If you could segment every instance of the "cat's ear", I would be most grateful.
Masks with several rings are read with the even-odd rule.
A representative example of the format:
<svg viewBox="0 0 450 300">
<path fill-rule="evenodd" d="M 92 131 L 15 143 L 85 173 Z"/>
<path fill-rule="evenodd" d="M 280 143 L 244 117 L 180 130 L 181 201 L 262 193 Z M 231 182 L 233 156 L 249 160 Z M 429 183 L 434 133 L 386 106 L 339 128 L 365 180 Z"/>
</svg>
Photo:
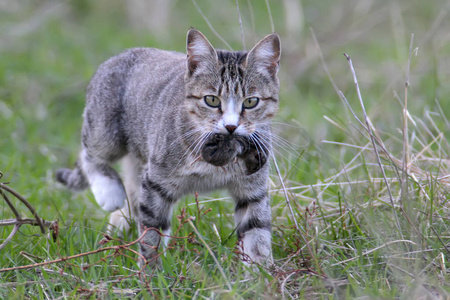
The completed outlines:
<svg viewBox="0 0 450 300">
<path fill-rule="evenodd" d="M 217 54 L 215 50 L 211 44 L 203 34 L 199 31 L 195 29 L 190 29 L 187 34 L 187 67 L 190 75 L 203 66 L 210 66 L 211 64 L 215 65 L 218 61 Z"/>
<path fill-rule="evenodd" d="M 278 71 L 281 52 L 281 45 L 279 36 L 275 32 L 265 37 L 254 46 L 249 52 L 247 56 L 246 63 L 247 68 L 255 68 L 257 72 L 263 73 L 267 73 L 274 77 Z"/>
</svg>

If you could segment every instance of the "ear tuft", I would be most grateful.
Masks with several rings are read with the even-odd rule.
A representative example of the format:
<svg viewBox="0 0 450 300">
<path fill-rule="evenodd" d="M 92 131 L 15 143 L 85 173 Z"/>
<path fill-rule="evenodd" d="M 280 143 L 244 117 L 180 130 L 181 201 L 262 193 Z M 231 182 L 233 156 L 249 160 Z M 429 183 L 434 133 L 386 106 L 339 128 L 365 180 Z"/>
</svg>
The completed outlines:
<svg viewBox="0 0 450 300">
<path fill-rule="evenodd" d="M 188 70 L 190 74 L 194 73 L 202 64 L 209 64 L 217 62 L 217 55 L 215 50 L 211 44 L 203 34 L 199 31 L 195 29 L 190 29 L 187 34 L 187 48 L 186 46 L 187 54 L 187 64 Z"/>
<path fill-rule="evenodd" d="M 272 76 L 276 76 L 278 70 L 281 53 L 281 45 L 279 36 L 275 32 L 265 37 L 254 46 L 252 50 L 248 53 L 247 58 L 247 67 L 255 67 L 257 71 L 262 72 L 268 72 Z"/>
</svg>

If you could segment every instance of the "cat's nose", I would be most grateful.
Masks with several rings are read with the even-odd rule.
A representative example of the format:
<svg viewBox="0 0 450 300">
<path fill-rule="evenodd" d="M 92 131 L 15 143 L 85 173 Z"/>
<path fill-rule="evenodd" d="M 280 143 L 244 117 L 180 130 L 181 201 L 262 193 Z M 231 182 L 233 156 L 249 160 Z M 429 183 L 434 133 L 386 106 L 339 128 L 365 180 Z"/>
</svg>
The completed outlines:
<svg viewBox="0 0 450 300">
<path fill-rule="evenodd" d="M 230 134 L 231 134 L 236 130 L 237 126 L 233 125 L 226 125 L 225 127 Z"/>
</svg>

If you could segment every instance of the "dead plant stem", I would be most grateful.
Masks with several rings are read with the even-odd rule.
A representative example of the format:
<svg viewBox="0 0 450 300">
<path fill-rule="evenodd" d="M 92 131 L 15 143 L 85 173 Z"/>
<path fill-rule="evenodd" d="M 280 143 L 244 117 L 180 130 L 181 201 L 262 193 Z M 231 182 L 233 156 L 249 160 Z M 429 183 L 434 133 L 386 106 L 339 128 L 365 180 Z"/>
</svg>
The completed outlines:
<svg viewBox="0 0 450 300">
<path fill-rule="evenodd" d="M 344 55 L 347 59 L 350 67 L 354 82 L 356 88 L 357 94 L 364 116 L 366 122 L 367 130 L 369 134 L 373 147 L 377 160 L 377 162 L 382 172 L 383 177 L 386 185 L 390 200 L 393 209 L 396 222 L 397 228 L 403 240 L 404 240 L 403 234 L 401 228 L 400 222 L 397 214 L 395 210 L 394 200 L 393 197 L 392 192 L 387 179 L 386 173 L 382 164 L 378 150 L 372 130 L 365 108 L 361 93 L 359 87 L 357 77 L 350 56 L 344 52 Z"/>
</svg>

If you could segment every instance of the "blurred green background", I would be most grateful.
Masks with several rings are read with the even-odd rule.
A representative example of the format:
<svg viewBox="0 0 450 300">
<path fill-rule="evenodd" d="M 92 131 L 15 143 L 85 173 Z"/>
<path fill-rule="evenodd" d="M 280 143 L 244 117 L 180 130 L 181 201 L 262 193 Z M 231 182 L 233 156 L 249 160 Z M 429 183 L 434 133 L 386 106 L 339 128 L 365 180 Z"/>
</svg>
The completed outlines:
<svg viewBox="0 0 450 300">
<path fill-rule="evenodd" d="M 280 165 L 288 186 L 313 184 L 332 175 L 351 156 L 339 146 L 327 144 L 321 141 L 347 142 L 349 138 L 346 133 L 328 122 L 323 116 L 346 123 L 349 113 L 326 74 L 312 32 L 317 38 L 324 60 L 336 87 L 344 93 L 357 114 L 362 116 L 348 64 L 342 53 L 348 53 L 353 61 L 368 114 L 379 131 L 390 139 L 387 143 L 395 153 L 400 155 L 401 144 L 392 142 L 401 140 L 402 106 L 399 99 L 403 99 L 411 36 L 414 33 L 408 95 L 408 109 L 411 114 L 427 118 L 427 112 L 441 110 L 450 118 L 450 1 L 394 0 L 302 0 L 238 0 L 245 42 L 243 46 L 236 1 L 129 0 L 65 1 L 41 0 L 0 0 L 0 169 L 4 174 L 2 181 L 11 181 L 11 185 L 29 199 L 41 216 L 48 220 L 59 219 L 67 227 L 66 240 L 74 239 L 69 224 L 76 222 L 80 228 L 103 230 L 108 215 L 97 206 L 90 193 L 72 194 L 53 181 L 57 168 L 70 166 L 75 162 L 79 147 L 85 89 L 96 68 L 108 58 L 132 47 L 153 47 L 184 52 L 186 32 L 192 26 L 204 33 L 216 48 L 228 49 L 223 40 L 234 50 L 250 49 L 256 42 L 274 29 L 280 35 L 282 43 L 280 110 L 276 120 L 276 131 L 291 143 L 281 142 L 278 146 Z M 23 229 L 17 241 L 9 246 L 0 266 L 12 262 L 22 264 L 28 262 L 16 257 L 30 236 L 37 245 L 36 229 Z M 79 231 L 78 244 L 77 249 L 87 251 L 95 246 L 96 232 Z M 280 198 L 274 207 L 275 224 L 282 226 L 286 222 L 284 200 Z M 9 209 L 0 203 L 0 219 L 11 217 Z M 232 216 L 228 215 L 224 219 L 231 224 L 220 234 L 227 235 L 232 231 Z M 298 198 L 298 209 L 310 202 Z M 0 227 L 0 236 L 6 237 L 9 231 Z M 274 255 L 279 258 L 284 255 L 280 250 Z M 444 133 L 449 138 L 448 127 Z"/>
<path fill-rule="evenodd" d="M 124 1 L 110 0 L 88 1 L 1 1 L 0 8 L 0 168 L 5 174 L 5 178 L 19 185 L 33 182 L 33 187 L 42 186 L 54 188 L 53 176 L 56 168 L 70 165 L 75 161 L 78 149 L 85 89 L 98 64 L 130 47 L 154 47 L 185 52 L 185 34 L 191 26 L 201 30 L 217 48 L 228 48 L 206 23 L 209 22 L 218 34 L 235 50 L 243 49 L 240 25 L 235 1 L 195 1 L 140 0 Z M 403 96 L 411 33 L 415 34 L 413 48 L 418 48 L 411 63 L 408 111 L 415 115 L 422 115 L 426 110 L 435 109 L 437 99 L 445 111 L 450 105 L 450 34 L 449 1 L 373 1 L 367 0 L 311 1 L 288 0 L 278 1 L 240 1 L 239 4 L 246 50 L 272 30 L 271 19 L 282 40 L 282 57 L 280 74 L 281 88 L 280 111 L 276 121 L 295 125 L 278 130 L 290 141 L 297 152 L 311 153 L 307 149 L 320 149 L 330 153 L 337 149 L 328 145 L 323 149 L 322 140 L 344 141 L 346 134 L 325 121 L 324 115 L 340 120 L 349 114 L 339 98 L 320 63 L 319 53 L 310 30 L 315 32 L 332 78 L 347 97 L 357 113 L 361 112 L 344 52 L 352 56 L 368 114 L 379 130 L 398 134 L 397 128 L 401 127 L 401 106 L 395 95 Z M 299 179 L 304 183 L 316 182 L 316 175 L 309 172 L 308 168 Z M 288 155 L 297 153 L 285 146 Z M 327 162 L 323 161 L 324 170 L 328 168 Z"/>
</svg>

